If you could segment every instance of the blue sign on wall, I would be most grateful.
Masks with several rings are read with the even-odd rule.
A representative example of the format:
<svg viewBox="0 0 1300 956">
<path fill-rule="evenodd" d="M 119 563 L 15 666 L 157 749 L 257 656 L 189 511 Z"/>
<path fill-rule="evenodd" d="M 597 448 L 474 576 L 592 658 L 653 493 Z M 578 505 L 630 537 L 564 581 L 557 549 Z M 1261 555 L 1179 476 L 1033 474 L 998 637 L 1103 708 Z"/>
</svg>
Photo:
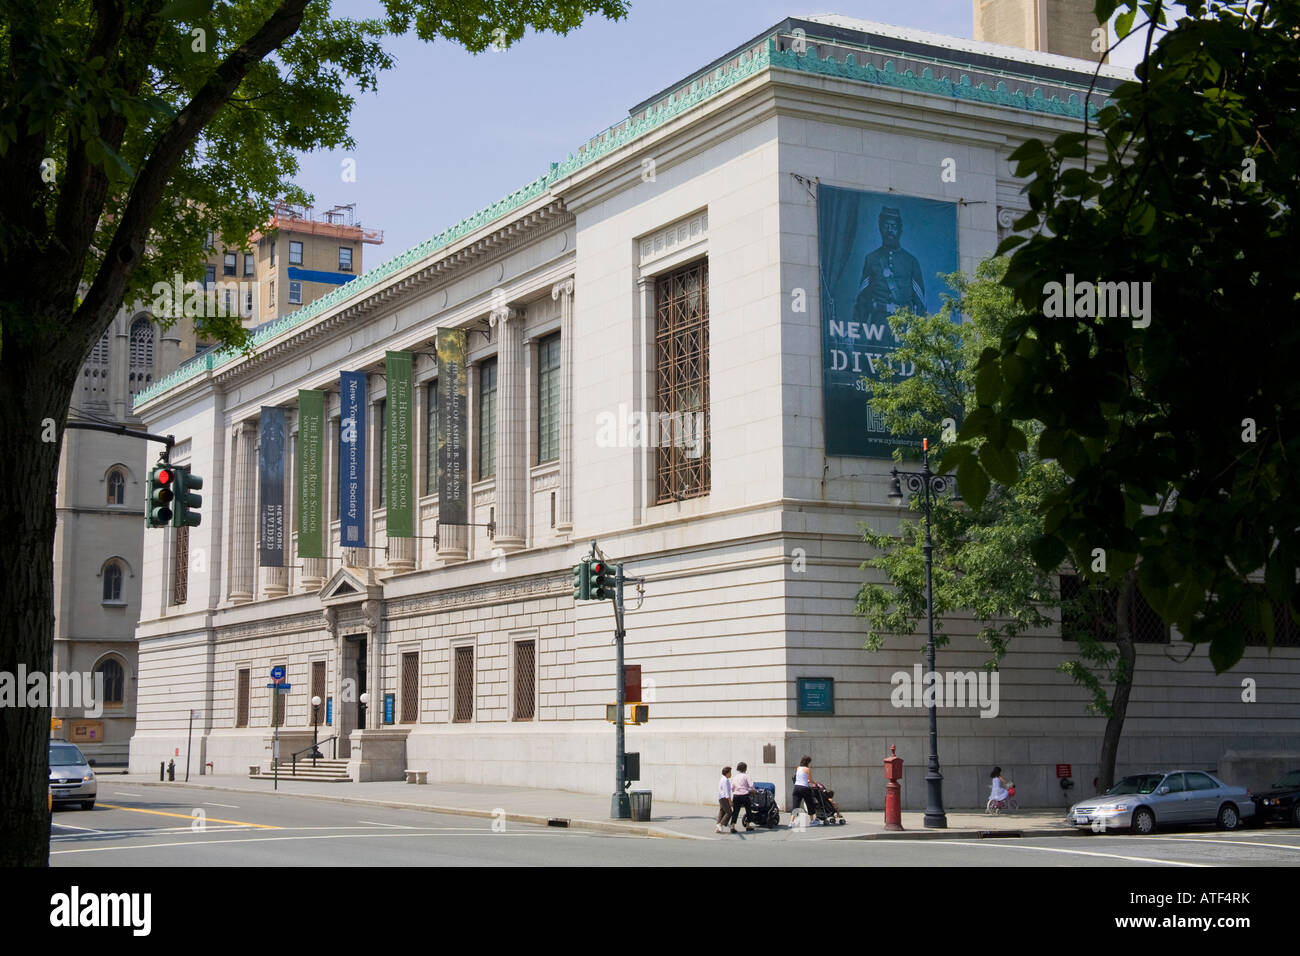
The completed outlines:
<svg viewBox="0 0 1300 956">
<path fill-rule="evenodd" d="M 395 694 L 389 693 L 384 695 L 384 724 L 394 724 L 394 702 Z"/>
<path fill-rule="evenodd" d="M 332 711 L 333 701 L 332 697 L 327 697 L 326 702 L 326 715 L 325 722 L 327 726 L 332 724 Z"/>
<path fill-rule="evenodd" d="M 798 711 L 799 715 L 834 715 L 834 678 L 797 678 Z"/>
</svg>

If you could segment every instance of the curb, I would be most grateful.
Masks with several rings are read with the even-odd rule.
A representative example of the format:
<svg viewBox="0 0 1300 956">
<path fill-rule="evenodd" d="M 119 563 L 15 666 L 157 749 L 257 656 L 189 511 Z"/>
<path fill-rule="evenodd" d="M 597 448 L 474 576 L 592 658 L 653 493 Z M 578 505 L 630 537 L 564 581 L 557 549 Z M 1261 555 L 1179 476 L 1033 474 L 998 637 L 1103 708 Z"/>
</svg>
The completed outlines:
<svg viewBox="0 0 1300 956">
<path fill-rule="evenodd" d="M 693 836 L 651 826 L 604 821 L 546 817 L 529 814 L 506 813 L 503 819 L 513 822 L 548 826 L 552 818 L 566 820 L 565 828 L 672 839 L 700 839 Z M 409 803 L 344 796 L 309 793 L 280 793 L 273 791 L 270 796 L 280 795 L 355 805 L 419 811 L 492 819 L 498 816 L 491 811 L 459 807 Z M 130 785 L 167 788 L 182 788 L 198 790 L 261 794 L 261 790 L 188 783 L 148 781 L 132 781 Z"/>
<path fill-rule="evenodd" d="M 941 829 L 901 831 L 885 831 L 832 838 L 840 840 L 905 840 L 984 839 L 1042 837 L 1054 836 L 1059 837 L 1076 835 L 1076 831 L 1069 829 L 1035 827 L 1029 828 L 1000 830 L 978 829 Z"/>
</svg>

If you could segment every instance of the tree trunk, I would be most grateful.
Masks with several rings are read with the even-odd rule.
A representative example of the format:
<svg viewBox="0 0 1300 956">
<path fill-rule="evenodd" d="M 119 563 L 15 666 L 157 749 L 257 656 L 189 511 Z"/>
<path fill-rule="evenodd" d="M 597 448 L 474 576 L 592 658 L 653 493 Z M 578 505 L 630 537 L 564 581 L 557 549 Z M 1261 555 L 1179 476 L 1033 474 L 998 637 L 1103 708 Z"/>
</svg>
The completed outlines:
<svg viewBox="0 0 1300 956">
<path fill-rule="evenodd" d="M 50 818 L 47 803 L 48 779 L 49 695 L 29 694 L 26 680 L 19 682 L 20 672 L 45 674 L 48 692 L 54 630 L 53 597 L 53 552 L 56 520 L 55 499 L 63 427 L 78 370 L 36 346 L 7 335 L 0 358 L 0 434 L 5 435 L 5 449 L 0 455 L 0 627 L 0 680 L 8 685 L 0 702 L 0 835 L 0 867 L 48 865 Z"/>
<path fill-rule="evenodd" d="M 1105 792 L 1113 785 L 1118 747 L 1121 737 L 1131 690 L 1135 657 L 1135 647 L 1130 625 L 1132 608 L 1137 596 L 1136 571 L 1128 571 L 1117 597 L 1116 610 L 1116 646 L 1119 657 L 1116 667 L 1110 714 L 1106 726 L 1099 761 L 1099 775 L 1098 792 Z"/>
</svg>

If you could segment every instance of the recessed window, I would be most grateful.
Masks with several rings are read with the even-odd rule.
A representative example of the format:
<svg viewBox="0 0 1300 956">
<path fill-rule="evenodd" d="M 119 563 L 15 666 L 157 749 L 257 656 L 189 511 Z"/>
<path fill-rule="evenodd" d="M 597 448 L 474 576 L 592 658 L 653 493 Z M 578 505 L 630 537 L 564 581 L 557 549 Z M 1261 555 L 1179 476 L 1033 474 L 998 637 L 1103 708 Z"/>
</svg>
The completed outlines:
<svg viewBox="0 0 1300 956">
<path fill-rule="evenodd" d="M 386 399 L 380 399 L 375 404 L 377 415 L 377 424 L 376 428 L 379 440 L 379 463 L 377 479 L 374 483 L 376 492 L 375 509 L 383 509 L 387 506 L 385 497 L 388 460 L 386 409 Z"/>
<path fill-rule="evenodd" d="M 290 304 L 301 304 L 302 300 L 302 285 L 301 281 L 291 281 L 289 283 L 289 296 L 288 300 Z"/>
<path fill-rule="evenodd" d="M 561 354 L 559 333 L 542 338 L 538 345 L 538 429 L 537 441 L 538 453 L 537 462 L 542 463 L 557 460 L 559 456 L 560 359 Z"/>
<path fill-rule="evenodd" d="M 254 306 L 253 293 L 250 289 L 246 294 L 245 309 L 246 313 L 251 314 L 253 311 Z"/>
<path fill-rule="evenodd" d="M 255 258 L 253 253 L 244 253 L 244 266 L 243 273 L 246 277 L 255 275 Z"/>
<path fill-rule="evenodd" d="M 114 468 L 109 472 L 107 480 L 107 503 L 113 505 L 124 505 L 125 487 L 125 476 L 120 469 Z"/>
<path fill-rule="evenodd" d="M 454 680 L 455 684 L 454 711 L 453 722 L 469 722 L 473 719 L 474 699 L 474 648 L 470 646 L 460 646 L 455 648 Z"/>
<path fill-rule="evenodd" d="M 275 295 L 275 281 L 271 279 L 268 283 L 268 301 L 269 307 L 273 308 L 276 302 Z"/>
<path fill-rule="evenodd" d="M 188 602 L 188 567 L 189 561 L 188 548 L 189 526 L 183 526 L 176 530 L 175 539 L 175 560 L 172 605 L 182 605 Z"/>
<path fill-rule="evenodd" d="M 303 262 L 303 243 L 299 241 L 290 241 L 289 265 L 301 265 Z"/>
<path fill-rule="evenodd" d="M 274 267 L 277 261 L 277 245 L 275 241 L 272 241 L 270 245 L 270 264 Z"/>
<path fill-rule="evenodd" d="M 514 696 L 513 719 L 517 721 L 532 721 L 535 716 L 535 641 L 515 641 L 514 648 Z"/>
<path fill-rule="evenodd" d="M 418 721 L 420 696 L 419 689 L 419 652 L 408 652 L 402 654 L 402 688 L 401 723 L 413 723 Z"/>
<path fill-rule="evenodd" d="M 705 495 L 710 490 L 709 417 L 709 329 L 707 260 L 700 260 L 655 280 L 655 351 L 657 415 L 649 437 L 656 450 L 656 503 L 665 503 Z"/>
<path fill-rule="evenodd" d="M 114 658 L 108 658 L 96 668 L 96 672 L 103 675 L 103 699 L 101 703 L 107 707 L 118 707 L 123 706 L 125 674 L 122 664 Z"/>
<path fill-rule="evenodd" d="M 352 260 L 352 255 L 353 251 L 351 247 L 341 246 L 339 249 L 339 263 L 338 267 L 340 271 L 352 271 L 353 267 Z"/>
<path fill-rule="evenodd" d="M 1092 588 L 1077 575 L 1060 575 L 1059 580 L 1062 605 L 1062 639 L 1077 640 L 1081 632 L 1089 634 L 1098 641 L 1105 643 L 1116 641 L 1118 598 L 1117 589 Z M 1134 643 L 1147 644 L 1165 644 L 1170 642 L 1170 629 L 1138 591 L 1130 602 L 1129 613 L 1129 632 Z"/>
<path fill-rule="evenodd" d="M 205 288 L 215 285 L 216 279 L 216 267 L 212 265 L 205 266 L 205 278 L 204 282 Z"/>
<path fill-rule="evenodd" d="M 438 398 L 436 378 L 427 387 L 426 420 L 426 439 L 425 446 L 426 452 L 424 494 L 429 495 L 436 494 L 438 490 L 437 458 L 438 454 L 437 427 Z"/>
<path fill-rule="evenodd" d="M 240 669 L 237 673 L 237 686 L 236 691 L 237 705 L 235 726 L 242 728 L 247 727 L 249 722 L 250 684 L 250 669 Z"/>
<path fill-rule="evenodd" d="M 102 591 L 102 600 L 106 603 L 122 603 L 122 582 L 123 576 L 121 566 L 115 561 L 111 561 L 104 565 L 102 573 L 103 586 Z"/>
<path fill-rule="evenodd" d="M 223 259 L 223 275 L 233 276 L 236 274 L 237 256 L 235 252 L 225 252 Z"/>
<path fill-rule="evenodd" d="M 495 477 L 497 441 L 497 359 L 491 359 L 481 363 L 479 379 L 479 398 L 477 438 L 478 450 L 478 480 L 486 479 Z"/>
<path fill-rule="evenodd" d="M 206 234 L 204 249 L 209 250 L 213 249 L 215 237 L 214 232 L 210 231 Z"/>
</svg>

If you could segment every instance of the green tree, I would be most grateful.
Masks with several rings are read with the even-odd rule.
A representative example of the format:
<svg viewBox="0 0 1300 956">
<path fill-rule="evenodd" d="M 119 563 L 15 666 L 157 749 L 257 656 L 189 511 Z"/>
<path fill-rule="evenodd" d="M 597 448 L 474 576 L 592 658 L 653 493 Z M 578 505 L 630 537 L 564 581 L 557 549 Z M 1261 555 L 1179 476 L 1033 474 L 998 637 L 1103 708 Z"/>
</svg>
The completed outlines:
<svg viewBox="0 0 1300 956">
<path fill-rule="evenodd" d="M 1062 602 L 1054 567 L 1044 571 L 1030 559 L 1030 546 L 1043 532 L 1042 503 L 1069 481 L 1059 463 L 1040 457 L 1037 426 L 1030 422 L 1016 422 L 1026 442 L 1017 453 L 1014 469 L 1007 462 L 993 462 L 990 469 L 1006 479 L 985 487 L 981 506 L 973 509 L 941 495 L 932 506 L 933 582 L 936 646 L 947 644 L 942 617 L 952 612 L 967 612 L 979 623 L 978 638 L 989 648 L 988 667 L 996 669 L 1012 640 L 1028 630 L 1054 627 L 1057 613 L 1070 620 L 1087 621 L 1099 612 L 1094 595 Z M 955 293 L 935 315 L 919 316 L 903 310 L 889 319 L 898 347 L 885 374 L 872 387 L 871 405 L 895 434 L 935 434 L 947 419 L 950 440 L 956 424 L 977 407 L 979 356 L 1021 312 L 1012 292 L 1001 284 L 1006 260 L 985 260 L 972 278 L 958 272 L 945 278 Z M 927 614 L 924 557 L 924 518 L 902 520 L 896 532 L 885 533 L 863 526 L 864 540 L 878 553 L 862 566 L 883 573 L 886 584 L 867 582 L 859 590 L 855 611 L 867 620 L 866 650 L 879 650 L 889 637 L 910 638 Z M 1099 758 L 1103 786 L 1111 782 L 1133 677 L 1134 644 L 1124 615 L 1112 649 L 1081 627 L 1066 635 L 1078 642 L 1078 657 L 1058 666 L 1090 691 L 1088 710 L 1107 717 Z M 966 443 L 976 461 L 982 459 L 987 442 L 977 440 Z M 1132 582 L 1120 595 L 1125 611 L 1134 594 Z M 898 370 L 913 366 L 914 374 L 904 378 Z M 969 492 L 959 475 L 959 490 Z"/>
<path fill-rule="evenodd" d="M 393 61 L 380 44 L 384 35 L 413 33 L 426 42 L 444 37 L 473 52 L 510 45 L 529 29 L 566 33 L 594 13 L 619 20 L 627 12 L 624 0 L 455 0 L 383 0 L 384 18 L 355 20 L 332 16 L 328 0 L 6 0 L 0 22 L 0 305 L 0 431 L 7 443 L 0 472 L 0 672 L 49 672 L 53 658 L 52 564 L 59 443 L 41 440 L 52 424 L 61 436 L 78 370 L 123 301 L 148 300 L 154 282 L 201 274 L 206 234 L 213 231 L 228 248 L 246 247 L 246 236 L 265 222 L 277 198 L 306 199 L 289 181 L 297 169 L 294 152 L 354 145 L 347 126 L 353 101 L 349 85 L 368 92 Z M 0 865 L 46 865 L 49 820 L 45 795 L 48 708 L 2 707 L 0 725 Z M 201 336 L 243 347 L 247 337 L 237 318 L 201 317 L 195 323 Z"/>
<path fill-rule="evenodd" d="M 1045 143 L 1031 139 L 1013 153 L 1032 208 L 998 252 L 1015 250 L 1005 280 L 1024 308 L 978 360 L 977 378 L 988 383 L 962 429 L 962 439 L 984 438 L 994 453 L 958 443 L 943 460 L 943 467 L 995 476 L 987 461 L 1002 462 L 1026 436 L 1020 422 L 1037 422 L 1041 455 L 1056 459 L 1071 479 L 1043 499 L 1044 534 L 1032 548 L 1039 567 L 1053 568 L 1070 552 L 1080 567 L 1097 547 L 1105 551 L 1113 583 L 1133 574 L 1148 603 L 1191 642 L 1206 643 L 1216 672 L 1231 668 L 1243 655 L 1247 629 L 1273 637 L 1275 604 L 1300 621 L 1296 580 L 1300 556 L 1300 382 L 1293 365 L 1300 344 L 1297 212 L 1300 191 L 1300 3 L 1188 1 L 1174 24 L 1162 0 L 1098 0 L 1095 11 L 1103 22 L 1119 7 L 1118 35 L 1145 43 L 1137 81 L 1121 84 L 1093 123 Z M 974 483 L 968 498 L 979 505 L 981 482 Z M 1105 315 L 1095 306 L 1105 282 Z"/>
</svg>

